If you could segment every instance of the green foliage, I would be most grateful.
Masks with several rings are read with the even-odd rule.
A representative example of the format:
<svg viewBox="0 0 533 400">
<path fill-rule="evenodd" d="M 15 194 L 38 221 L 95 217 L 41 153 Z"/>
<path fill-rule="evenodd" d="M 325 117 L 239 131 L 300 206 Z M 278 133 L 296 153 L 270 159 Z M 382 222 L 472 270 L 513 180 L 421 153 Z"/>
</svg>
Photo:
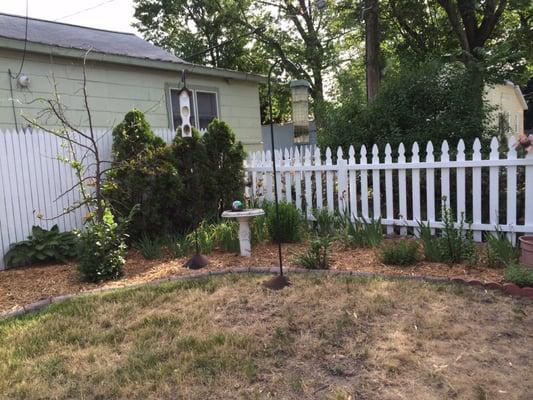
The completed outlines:
<svg viewBox="0 0 533 400">
<path fill-rule="evenodd" d="M 317 235 L 321 237 L 328 236 L 334 236 L 343 228 L 345 223 L 344 218 L 338 211 L 334 212 L 329 211 L 327 208 L 313 210 L 312 214 L 314 218 L 314 221 L 312 221 L 313 229 Z"/>
<path fill-rule="evenodd" d="M 490 109 L 477 101 L 481 95 L 480 88 L 474 88 L 471 72 L 459 63 L 449 63 L 429 62 L 418 66 L 406 65 L 397 72 L 391 71 L 382 82 L 378 96 L 372 104 L 362 108 L 362 91 L 358 89 L 359 82 L 347 77 L 340 81 L 340 85 L 347 86 L 340 89 L 341 96 L 335 105 L 325 105 L 323 110 L 319 111 L 322 124 L 319 137 L 321 147 L 329 146 L 333 148 L 365 145 L 369 148 L 375 143 L 382 148 L 389 142 L 394 149 L 403 141 L 408 153 L 413 142 L 423 143 L 431 139 L 436 146 L 445 139 L 454 146 L 461 137 L 470 145 L 476 137 L 487 138 L 493 133 L 490 122 Z"/>
<path fill-rule="evenodd" d="M 331 237 L 327 236 L 322 237 L 318 237 L 312 240 L 305 252 L 298 255 L 295 259 L 295 263 L 309 269 L 329 269 L 330 264 L 329 251 L 331 243 Z"/>
<path fill-rule="evenodd" d="M 425 259 L 429 261 L 451 263 L 472 262 L 476 255 L 475 250 L 475 246 L 471 229 L 465 229 L 465 224 L 464 213 L 461 214 L 459 223 L 457 225 L 455 218 L 451 209 L 445 207 L 445 203 L 443 201 L 442 212 L 442 221 L 444 225 L 440 232 L 440 236 L 436 236 L 432 235 L 430 225 L 418 221 L 420 237 L 423 243 Z"/>
<path fill-rule="evenodd" d="M 423 251 L 425 260 L 432 262 L 438 262 L 442 261 L 441 249 L 439 245 L 439 241 L 432 232 L 432 229 L 429 222 L 426 224 L 420 221 L 418 221 L 419 236 L 423 244 Z"/>
<path fill-rule="evenodd" d="M 215 246 L 213 238 L 213 225 L 204 220 L 196 227 L 196 231 L 190 232 L 186 237 L 187 242 L 191 243 L 191 246 L 194 248 L 196 244 L 197 239 L 200 252 L 206 254 L 210 253 L 214 250 Z"/>
<path fill-rule="evenodd" d="M 383 237 L 383 229 L 381 223 L 381 219 L 372 219 L 368 221 L 362 218 L 351 219 L 348 215 L 345 218 L 345 230 L 343 235 L 341 238 L 344 243 L 350 247 L 354 248 L 359 247 L 376 247 L 380 244 Z"/>
<path fill-rule="evenodd" d="M 174 216 L 179 214 L 180 206 L 177 200 L 183 190 L 183 186 L 175 164 L 174 156 L 170 148 L 165 145 L 160 138 L 155 137 L 148 123 L 141 112 L 136 109 L 126 114 L 124 121 L 113 130 L 113 151 L 116 163 L 108 174 L 108 179 L 104 186 L 104 193 L 116 215 L 124 218 L 129 215 L 132 208 L 139 204 L 139 212 L 135 214 L 129 226 L 129 232 L 132 238 L 138 239 L 144 236 L 154 237 L 175 230 L 175 221 Z"/>
<path fill-rule="evenodd" d="M 407 240 L 403 240 L 393 243 L 383 245 L 380 250 L 380 259 L 385 264 L 392 265 L 405 266 L 415 264 L 418 260 L 418 246 L 416 242 Z"/>
<path fill-rule="evenodd" d="M 300 241 L 300 237 L 302 225 L 302 215 L 296 206 L 290 203 L 282 202 L 279 205 L 279 226 L 277 219 L 275 206 L 269 207 L 266 211 L 267 228 L 271 239 L 276 242 L 280 241 L 283 243 L 294 243 Z"/>
<path fill-rule="evenodd" d="M 497 228 L 495 233 L 490 233 L 486 235 L 487 251 L 487 260 L 489 265 L 495 267 L 504 267 L 512 263 L 517 263 L 519 258 L 520 252 L 518 248 L 514 246 L 501 229 Z"/>
<path fill-rule="evenodd" d="M 212 187 L 208 187 L 205 192 L 210 203 L 209 207 L 218 210 L 219 215 L 225 210 L 230 208 L 233 201 L 243 199 L 244 189 L 242 178 L 244 171 L 244 165 L 245 153 L 241 142 L 236 141 L 235 134 L 233 131 L 225 122 L 215 119 L 209 125 L 207 130 L 202 139 L 204 145 L 206 150 L 209 167 Z"/>
<path fill-rule="evenodd" d="M 214 225 L 212 233 L 213 241 L 216 247 L 224 251 L 235 252 L 239 252 L 239 241 L 238 232 L 239 226 L 236 221 L 223 221 L 219 223 Z"/>
<path fill-rule="evenodd" d="M 533 269 L 529 267 L 515 263 L 507 265 L 504 276 L 506 280 L 515 284 L 521 287 L 533 287 Z"/>
<path fill-rule="evenodd" d="M 144 234 L 142 237 L 133 243 L 133 247 L 138 250 L 145 259 L 149 260 L 162 259 L 164 255 L 161 241 L 156 239 L 151 238 Z"/>
<path fill-rule="evenodd" d="M 122 276 L 127 247 L 125 241 L 127 237 L 126 230 L 128 219 L 119 223 L 115 222 L 113 215 L 109 209 L 106 208 L 102 222 L 95 221 L 89 222 L 85 229 L 78 234 L 78 255 L 79 259 L 78 268 L 78 272 L 82 281 L 94 282 L 98 282 L 111 279 L 117 279 Z M 131 212 L 135 212 L 137 208 L 134 208 Z"/>
<path fill-rule="evenodd" d="M 54 225 L 49 231 L 38 226 L 32 226 L 32 235 L 28 236 L 27 240 L 22 241 L 12 244 L 9 250 L 4 256 L 4 261 L 8 267 L 13 267 L 24 266 L 42 262 L 55 261 L 65 262 L 69 259 L 76 257 L 76 236 L 70 232 L 59 232 L 58 226 Z"/>
<path fill-rule="evenodd" d="M 187 255 L 191 247 L 191 243 L 182 235 L 172 234 L 168 234 L 163 238 L 162 242 L 168 253 L 171 258 L 179 258 Z"/>
</svg>

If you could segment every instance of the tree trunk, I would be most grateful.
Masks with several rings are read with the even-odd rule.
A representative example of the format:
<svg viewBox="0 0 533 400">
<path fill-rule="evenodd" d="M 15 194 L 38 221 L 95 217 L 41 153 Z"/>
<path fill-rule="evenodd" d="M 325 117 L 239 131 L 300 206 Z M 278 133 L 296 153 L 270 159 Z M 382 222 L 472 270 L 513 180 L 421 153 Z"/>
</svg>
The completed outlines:
<svg viewBox="0 0 533 400">
<path fill-rule="evenodd" d="M 372 103 L 375 99 L 377 95 L 380 79 L 380 68 L 379 64 L 380 46 L 379 28 L 378 7 L 378 0 L 365 0 L 365 10 L 364 14 L 365 20 L 365 38 L 366 60 L 366 75 L 367 97 L 368 103 Z"/>
</svg>

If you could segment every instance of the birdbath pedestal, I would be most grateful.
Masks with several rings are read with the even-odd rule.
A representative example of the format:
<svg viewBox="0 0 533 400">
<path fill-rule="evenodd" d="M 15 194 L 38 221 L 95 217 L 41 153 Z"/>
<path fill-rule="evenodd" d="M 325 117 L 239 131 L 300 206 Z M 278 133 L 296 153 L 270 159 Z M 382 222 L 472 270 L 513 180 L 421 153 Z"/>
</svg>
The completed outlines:
<svg viewBox="0 0 533 400">
<path fill-rule="evenodd" d="M 264 215 L 264 209 L 247 209 L 242 211 L 225 211 L 221 214 L 223 218 L 235 218 L 239 223 L 239 233 L 240 255 L 244 257 L 251 257 L 251 251 L 250 230 L 249 221 L 250 219 L 257 216 Z"/>
</svg>

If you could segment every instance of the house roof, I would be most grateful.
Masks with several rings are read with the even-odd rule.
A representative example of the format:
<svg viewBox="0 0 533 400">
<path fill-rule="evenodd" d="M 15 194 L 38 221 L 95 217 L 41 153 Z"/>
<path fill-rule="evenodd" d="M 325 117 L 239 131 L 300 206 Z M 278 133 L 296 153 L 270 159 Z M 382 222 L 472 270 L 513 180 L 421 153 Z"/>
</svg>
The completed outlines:
<svg viewBox="0 0 533 400">
<path fill-rule="evenodd" d="M 27 38 L 29 42 L 82 50 L 90 50 L 96 52 L 145 59 L 184 63 L 185 61 L 154 45 L 142 39 L 131 33 L 118 32 L 85 27 L 57 22 L 28 18 L 28 27 Z M 25 40 L 25 17 L 0 13 L 0 36 L 12 39 Z"/>
<path fill-rule="evenodd" d="M 55 53 L 63 56 L 80 58 L 90 49 L 89 59 L 127 64 L 133 64 L 148 67 L 167 69 L 180 71 L 185 69 L 192 73 L 228 78 L 260 82 L 264 81 L 264 77 L 243 72 L 208 67 L 189 63 L 131 33 L 118 32 L 32 18 L 28 18 L 27 51 L 45 53 L 50 53 L 50 47 L 54 48 Z M 0 13 L 0 39 L 4 38 L 4 41 L 0 40 L 0 47 L 21 49 L 26 37 L 26 17 L 8 14 Z"/>
</svg>

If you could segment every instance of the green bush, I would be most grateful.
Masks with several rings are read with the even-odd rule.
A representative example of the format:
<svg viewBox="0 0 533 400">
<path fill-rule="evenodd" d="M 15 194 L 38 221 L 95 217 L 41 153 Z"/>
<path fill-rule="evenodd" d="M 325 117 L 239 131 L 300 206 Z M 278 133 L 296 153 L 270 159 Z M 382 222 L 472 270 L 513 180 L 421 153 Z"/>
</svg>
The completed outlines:
<svg viewBox="0 0 533 400">
<path fill-rule="evenodd" d="M 402 141 L 407 149 L 407 154 L 413 142 L 423 143 L 431 139 L 437 148 L 445 138 L 453 148 L 462 137 L 468 146 L 476 137 L 489 138 L 494 132 L 491 122 L 491 109 L 477 100 L 481 97 L 480 88 L 472 78 L 471 72 L 460 63 L 443 63 L 436 61 L 430 61 L 415 68 L 407 64 L 397 71 L 389 70 L 382 83 L 377 97 L 373 103 L 364 107 L 364 92 L 359 89 L 359 77 L 347 71 L 339 76 L 339 91 L 336 103 L 327 103 L 315 108 L 316 120 L 321 122 L 318 136 L 321 148 L 330 147 L 335 150 L 339 145 L 347 150 L 350 145 L 358 147 L 364 144 L 369 148 L 375 143 L 382 149 L 388 142 L 395 150 Z"/>
<path fill-rule="evenodd" d="M 329 250 L 331 243 L 331 239 L 328 235 L 323 237 L 319 237 L 311 241 L 308 248 L 306 251 L 297 256 L 294 260 L 296 264 L 308 269 L 329 269 L 330 265 Z"/>
<path fill-rule="evenodd" d="M 102 222 L 94 221 L 89 222 L 85 229 L 78 234 L 78 255 L 79 259 L 78 270 L 80 277 L 83 281 L 94 282 L 98 282 L 111 279 L 117 279 L 122 276 L 127 246 L 125 241 L 127 237 L 126 230 L 128 220 L 119 223 L 115 222 L 113 215 L 109 209 L 106 209 L 104 215 Z"/>
<path fill-rule="evenodd" d="M 278 224 L 275 206 L 270 207 L 266 210 L 267 224 L 270 239 L 276 242 L 280 241 L 283 243 L 294 243 L 300 241 L 301 237 L 300 238 L 302 223 L 302 217 L 301 213 L 296 206 L 290 203 L 282 202 L 279 205 L 279 227 Z"/>
<path fill-rule="evenodd" d="M 198 241 L 198 246 L 201 253 L 207 254 L 212 252 L 215 248 L 215 244 L 213 238 L 213 230 L 214 225 L 209 223 L 204 220 L 197 226 L 196 230 L 189 233 L 186 237 L 187 242 L 191 243 L 191 247 L 195 250 L 196 240 Z"/>
<path fill-rule="evenodd" d="M 416 242 L 407 240 L 402 240 L 395 243 L 387 244 L 381 247 L 380 252 L 380 257 L 381 261 L 385 264 L 392 265 L 405 266 L 415 264 L 418 260 L 418 246 Z"/>
<path fill-rule="evenodd" d="M 70 259 L 76 257 L 76 236 L 70 232 L 59 232 L 58 226 L 54 225 L 49 231 L 38 226 L 32 226 L 32 235 L 28 236 L 27 240 L 22 241 L 12 244 L 9 251 L 4 256 L 4 261 L 8 267 L 13 267 L 24 266 L 42 262 L 55 261 L 65 262 Z"/>
<path fill-rule="evenodd" d="M 501 229 L 497 229 L 495 233 L 490 233 L 486 235 L 487 251 L 487 260 L 489 265 L 493 267 L 504 267 L 509 264 L 518 262 L 520 252 L 518 248 L 514 246 Z"/>
<path fill-rule="evenodd" d="M 524 287 L 533 287 L 533 269 L 523 265 L 512 263 L 514 264 L 509 264 L 506 268 L 504 276 L 507 281 L 514 283 L 519 286 Z"/>
<path fill-rule="evenodd" d="M 214 225 L 212 233 L 213 237 L 213 241 L 216 247 L 221 250 L 231 252 L 239 252 L 240 247 L 238 234 L 239 224 L 235 221 L 223 221 Z"/>
<path fill-rule="evenodd" d="M 338 211 L 334 212 L 329 211 L 327 208 L 317 209 L 311 211 L 315 221 L 312 221 L 313 231 L 319 236 L 333 236 L 337 234 L 343 228 L 345 223 L 344 218 Z"/>
<path fill-rule="evenodd" d="M 164 255 L 161 241 L 157 239 L 153 239 L 146 235 L 143 235 L 142 237 L 133 243 L 133 247 L 139 251 L 144 258 L 148 260 L 161 259 L 165 256 Z"/>
<path fill-rule="evenodd" d="M 148 123 L 141 112 L 136 109 L 126 114 L 124 121 L 113 130 L 113 151 L 115 163 L 107 175 L 107 180 L 104 186 L 104 194 L 109 201 L 114 213 L 119 217 L 126 218 L 134 206 L 139 205 L 139 210 L 133 218 L 128 228 L 130 236 L 134 239 L 139 239 L 146 235 L 152 237 L 156 237 L 175 230 L 175 216 L 179 214 L 181 208 L 178 198 L 184 189 L 176 167 L 173 152 L 162 140 L 154 135 Z"/>
<path fill-rule="evenodd" d="M 429 222 L 426 224 L 418 220 L 418 225 L 419 237 L 423 244 L 423 251 L 425 260 L 432 262 L 442 262 L 441 246 L 439 244 L 439 239 L 432 233 L 432 229 Z"/>
<path fill-rule="evenodd" d="M 183 235 L 175 234 L 168 234 L 163 238 L 162 242 L 168 253 L 171 258 L 179 258 L 184 256 L 188 254 L 191 247 L 191 243 Z"/>
<path fill-rule="evenodd" d="M 225 210 L 229 209 L 233 200 L 243 200 L 244 188 L 243 181 L 244 167 L 243 162 L 245 158 L 245 153 L 241 142 L 237 141 L 234 132 L 225 122 L 215 119 L 208 126 L 207 130 L 202 139 L 204 145 L 207 153 L 207 157 L 209 165 L 209 173 L 212 179 L 212 186 L 206 190 L 206 194 L 210 203 L 210 207 L 218 211 L 219 216 Z"/>
<path fill-rule="evenodd" d="M 353 248 L 362 247 L 375 247 L 379 245 L 383 237 L 383 230 L 381 222 L 381 219 L 372 219 L 368 222 L 362 218 L 351 219 L 348 215 L 345 218 L 345 231 L 341 238 L 346 245 Z"/>
</svg>

